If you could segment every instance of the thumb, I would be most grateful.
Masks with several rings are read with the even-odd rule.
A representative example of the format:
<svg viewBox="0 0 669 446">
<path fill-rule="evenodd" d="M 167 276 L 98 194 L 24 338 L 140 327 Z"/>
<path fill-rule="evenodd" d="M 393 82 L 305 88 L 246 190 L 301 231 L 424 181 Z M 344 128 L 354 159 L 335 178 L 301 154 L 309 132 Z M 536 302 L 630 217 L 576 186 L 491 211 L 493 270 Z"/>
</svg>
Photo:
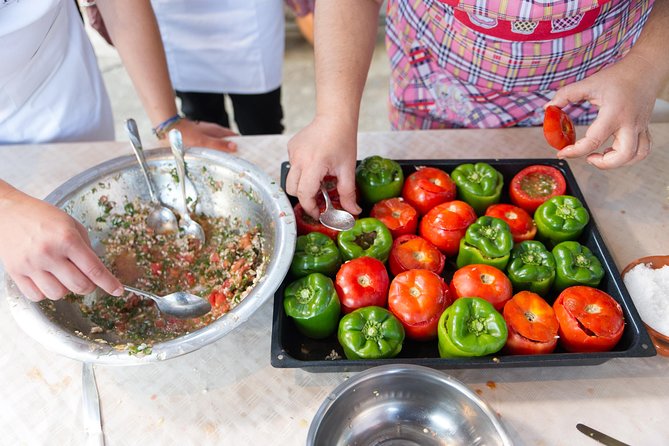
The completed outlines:
<svg viewBox="0 0 669 446">
<path fill-rule="evenodd" d="M 226 152 L 236 152 L 237 148 L 237 144 L 234 142 L 219 138 L 215 138 L 207 136 L 203 136 L 201 140 L 201 146 L 223 151 Z"/>
<path fill-rule="evenodd" d="M 215 123 L 201 121 L 197 124 L 206 135 L 213 137 L 221 138 L 231 136 L 239 136 L 237 133 L 230 129 L 219 125 Z"/>
</svg>

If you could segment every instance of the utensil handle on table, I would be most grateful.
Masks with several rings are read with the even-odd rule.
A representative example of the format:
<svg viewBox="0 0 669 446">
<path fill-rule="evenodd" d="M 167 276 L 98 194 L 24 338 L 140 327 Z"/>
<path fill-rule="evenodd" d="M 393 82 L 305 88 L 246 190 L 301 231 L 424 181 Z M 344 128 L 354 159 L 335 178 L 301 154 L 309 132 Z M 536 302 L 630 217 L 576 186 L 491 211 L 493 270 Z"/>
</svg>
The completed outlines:
<svg viewBox="0 0 669 446">
<path fill-rule="evenodd" d="M 84 429 L 86 436 L 86 445 L 93 446 L 105 446 L 104 434 L 102 429 L 99 396 L 92 363 L 84 362 L 82 369 L 82 387 L 83 403 Z"/>
<path fill-rule="evenodd" d="M 150 172 L 146 160 L 141 142 L 137 125 L 134 119 L 131 118 L 126 121 L 126 127 L 131 144 L 144 176 L 149 190 L 151 201 L 155 203 L 159 203 Z"/>
<path fill-rule="evenodd" d="M 607 446 L 630 446 L 628 444 L 611 437 L 584 424 L 579 423 L 575 426 L 580 432 L 596 441 L 597 441 Z"/>
</svg>

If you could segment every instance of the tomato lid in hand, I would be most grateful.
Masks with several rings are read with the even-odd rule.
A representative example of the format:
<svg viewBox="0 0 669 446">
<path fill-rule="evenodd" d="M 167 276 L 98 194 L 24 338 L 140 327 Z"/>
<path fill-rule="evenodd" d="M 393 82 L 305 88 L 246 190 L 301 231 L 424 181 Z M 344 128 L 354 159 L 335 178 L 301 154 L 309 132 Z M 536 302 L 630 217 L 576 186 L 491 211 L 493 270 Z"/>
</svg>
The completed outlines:
<svg viewBox="0 0 669 446">
<path fill-rule="evenodd" d="M 545 138 L 549 144 L 557 150 L 561 150 L 567 146 L 575 144 L 575 132 L 573 123 L 569 116 L 559 107 L 551 105 L 546 107 L 544 116 L 543 129 Z"/>
</svg>

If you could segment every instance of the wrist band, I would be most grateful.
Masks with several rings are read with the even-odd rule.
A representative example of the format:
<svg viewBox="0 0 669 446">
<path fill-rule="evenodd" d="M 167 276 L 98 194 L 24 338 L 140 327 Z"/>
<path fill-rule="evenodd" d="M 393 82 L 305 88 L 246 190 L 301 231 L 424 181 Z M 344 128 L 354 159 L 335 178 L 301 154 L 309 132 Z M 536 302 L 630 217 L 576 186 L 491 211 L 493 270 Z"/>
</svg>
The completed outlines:
<svg viewBox="0 0 669 446">
<path fill-rule="evenodd" d="M 167 132 L 171 129 L 179 122 L 184 118 L 180 115 L 176 114 L 156 126 L 152 130 L 155 136 L 159 139 L 163 139 L 166 135 Z"/>
</svg>

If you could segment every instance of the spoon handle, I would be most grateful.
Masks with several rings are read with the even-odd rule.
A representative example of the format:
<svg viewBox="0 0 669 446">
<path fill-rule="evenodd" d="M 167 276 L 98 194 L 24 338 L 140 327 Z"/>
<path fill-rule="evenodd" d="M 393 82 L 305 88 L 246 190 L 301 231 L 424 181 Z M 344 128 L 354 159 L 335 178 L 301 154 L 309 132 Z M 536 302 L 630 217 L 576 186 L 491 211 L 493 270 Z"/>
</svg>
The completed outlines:
<svg viewBox="0 0 669 446">
<path fill-rule="evenodd" d="M 152 179 L 146 160 L 141 142 L 137 125 L 134 119 L 131 118 L 126 121 L 126 127 L 128 135 L 136 157 L 139 163 L 148 187 L 151 200 L 154 203 L 158 203 L 157 194 L 156 194 Z"/>
<path fill-rule="evenodd" d="M 169 130 L 169 139 L 172 152 L 175 158 L 181 193 L 182 195 L 182 202 L 183 206 L 182 211 L 182 215 L 188 215 L 188 208 L 186 200 L 186 195 L 185 180 L 186 176 L 183 145 L 181 132 L 177 129 Z"/>
<path fill-rule="evenodd" d="M 124 285 L 123 284 L 124 289 L 137 295 L 149 298 L 157 302 L 159 301 L 159 297 L 151 293 L 146 292 L 130 286 Z"/>
<path fill-rule="evenodd" d="M 324 197 L 325 203 L 325 207 L 324 212 L 328 211 L 332 206 L 332 203 L 328 193 L 325 188 L 325 187 L 321 185 L 321 191 Z"/>
</svg>

